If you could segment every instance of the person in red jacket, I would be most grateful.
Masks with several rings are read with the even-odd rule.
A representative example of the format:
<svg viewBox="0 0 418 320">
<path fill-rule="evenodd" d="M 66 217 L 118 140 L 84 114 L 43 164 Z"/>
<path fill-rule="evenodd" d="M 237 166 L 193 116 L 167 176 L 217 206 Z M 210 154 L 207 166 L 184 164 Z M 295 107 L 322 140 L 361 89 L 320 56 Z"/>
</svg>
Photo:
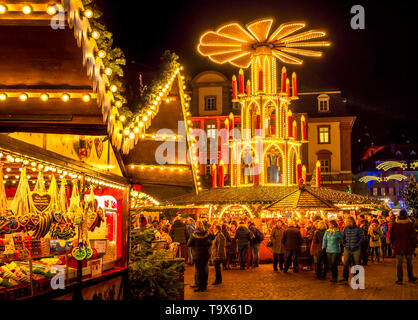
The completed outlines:
<svg viewBox="0 0 418 320">
<path fill-rule="evenodd" d="M 414 282 L 418 279 L 413 276 L 412 256 L 417 246 L 417 234 L 412 222 L 408 218 L 406 210 L 402 210 L 399 212 L 399 216 L 393 224 L 390 237 L 391 237 L 391 242 L 393 245 L 394 253 L 397 259 L 397 279 L 396 284 L 402 284 L 403 280 L 403 257 L 406 257 L 408 277 L 410 282 Z"/>
</svg>

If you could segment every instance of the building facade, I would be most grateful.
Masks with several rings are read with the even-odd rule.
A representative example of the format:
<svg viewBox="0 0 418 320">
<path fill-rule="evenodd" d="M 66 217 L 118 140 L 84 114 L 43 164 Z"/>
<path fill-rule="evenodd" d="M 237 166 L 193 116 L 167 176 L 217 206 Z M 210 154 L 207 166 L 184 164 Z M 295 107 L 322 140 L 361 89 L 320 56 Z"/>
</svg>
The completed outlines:
<svg viewBox="0 0 418 320">
<path fill-rule="evenodd" d="M 333 189 L 346 190 L 352 187 L 351 156 L 351 131 L 356 117 L 349 115 L 347 108 L 347 102 L 341 95 L 341 90 L 329 90 L 325 91 L 304 91 L 298 93 L 298 99 L 292 101 L 293 117 L 299 124 L 302 116 L 306 119 L 306 132 L 308 143 L 301 144 L 301 162 L 306 165 L 308 182 L 310 180 L 319 159 L 321 166 L 321 183 Z M 239 103 L 231 102 L 232 91 L 231 82 L 226 76 L 217 71 L 205 71 L 196 75 L 191 81 L 192 89 L 192 118 L 193 128 L 199 128 L 206 131 L 208 141 L 213 138 L 216 132 L 226 127 L 225 121 L 233 114 L 235 128 L 241 128 L 241 108 Z M 212 166 L 210 161 L 215 155 L 211 154 L 209 145 L 206 156 L 207 163 L 200 163 L 199 170 L 203 182 L 210 183 Z M 220 141 L 218 141 L 219 150 L 215 151 L 220 158 Z M 271 114 L 269 122 L 275 119 L 275 115 Z M 225 172 L 228 180 L 229 173 Z"/>
</svg>

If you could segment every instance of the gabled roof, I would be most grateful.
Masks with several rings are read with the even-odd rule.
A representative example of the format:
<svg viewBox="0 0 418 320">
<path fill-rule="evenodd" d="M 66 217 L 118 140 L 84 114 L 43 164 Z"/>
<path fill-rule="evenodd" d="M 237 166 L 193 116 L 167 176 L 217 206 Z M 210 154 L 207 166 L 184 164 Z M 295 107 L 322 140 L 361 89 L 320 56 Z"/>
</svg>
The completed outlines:
<svg viewBox="0 0 418 320">
<path fill-rule="evenodd" d="M 198 195 L 194 194 L 189 194 L 177 197 L 167 198 L 166 204 L 182 205 L 187 204 L 220 204 L 243 203 L 258 203 L 271 204 L 287 197 L 291 195 L 301 201 L 310 200 L 316 203 L 325 201 L 326 205 L 349 204 L 377 204 L 381 202 L 373 198 L 322 187 L 318 188 L 315 187 L 305 186 L 305 192 L 300 196 L 295 193 L 299 190 L 298 186 L 283 187 L 283 186 L 258 186 L 254 187 L 233 187 L 215 188 L 201 191 Z M 293 202 L 291 197 L 286 200 L 288 204 L 293 206 L 295 202 Z"/>
<path fill-rule="evenodd" d="M 301 187 L 296 190 L 288 194 L 282 198 L 270 205 L 265 208 L 272 211 L 276 210 L 291 209 L 311 209 L 309 210 L 319 209 L 338 210 L 338 208 L 333 205 L 329 202 L 321 198 L 306 188 L 305 187 Z"/>
</svg>

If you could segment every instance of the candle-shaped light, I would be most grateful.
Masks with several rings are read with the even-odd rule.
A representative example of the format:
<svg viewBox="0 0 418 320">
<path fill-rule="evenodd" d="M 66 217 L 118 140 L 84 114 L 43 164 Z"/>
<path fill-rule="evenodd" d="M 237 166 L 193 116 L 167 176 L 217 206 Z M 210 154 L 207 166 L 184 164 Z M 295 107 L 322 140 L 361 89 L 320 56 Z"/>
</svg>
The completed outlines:
<svg viewBox="0 0 418 320">
<path fill-rule="evenodd" d="M 284 65 L 282 69 L 281 80 L 281 89 L 282 93 L 285 93 L 286 91 L 286 78 L 287 80 L 286 69 Z"/>
<path fill-rule="evenodd" d="M 292 127 L 293 119 L 291 110 L 288 110 L 287 115 L 287 121 L 288 119 L 287 124 L 288 129 L 287 131 L 288 133 L 288 137 L 291 137 L 292 135 Z"/>
<path fill-rule="evenodd" d="M 258 76 L 258 92 L 263 92 L 263 72 L 260 68 Z"/>
<path fill-rule="evenodd" d="M 234 115 L 231 111 L 229 115 L 230 131 L 230 136 L 229 134 L 230 140 L 233 140 L 234 136 Z"/>
<path fill-rule="evenodd" d="M 302 178 L 302 167 L 301 160 L 299 159 L 297 160 L 296 173 L 296 183 L 299 184 L 299 183 Z"/>
<path fill-rule="evenodd" d="M 292 74 L 292 95 L 293 97 L 297 97 L 297 81 L 296 74 L 294 71 Z"/>
<path fill-rule="evenodd" d="M 236 77 L 234 74 L 232 77 L 232 91 L 233 95 L 232 99 L 233 101 L 237 101 L 237 82 Z"/>
<path fill-rule="evenodd" d="M 212 167 L 212 188 L 216 188 L 217 186 L 217 171 L 216 164 L 213 164 Z"/>
<path fill-rule="evenodd" d="M 306 141 L 306 120 L 304 115 L 302 115 L 301 118 L 301 131 L 302 141 Z"/>
<path fill-rule="evenodd" d="M 302 167 L 302 176 L 303 182 L 306 186 L 307 182 L 307 172 L 306 167 L 304 164 Z"/>
<path fill-rule="evenodd" d="M 321 173 L 320 162 L 319 159 L 316 163 L 316 187 L 320 187 L 321 185 Z"/>
<path fill-rule="evenodd" d="M 296 120 L 293 120 L 293 126 L 292 124 L 293 128 L 293 135 L 292 135 L 295 140 L 297 140 L 297 124 Z"/>
<path fill-rule="evenodd" d="M 289 79 L 286 79 L 286 95 L 289 96 L 290 94 L 290 83 Z"/>
<path fill-rule="evenodd" d="M 224 177 L 223 164 L 222 159 L 219 164 L 218 171 L 218 185 L 219 187 L 223 187 L 224 185 Z"/>
<path fill-rule="evenodd" d="M 244 95 L 244 74 L 242 69 L 240 69 L 239 72 L 238 83 L 239 81 L 238 89 L 239 87 L 239 95 Z"/>
<path fill-rule="evenodd" d="M 224 124 L 225 122 L 225 127 L 227 135 L 227 137 L 229 137 L 229 133 L 230 129 L 229 124 L 229 119 L 227 119 L 229 118 L 225 119 Z"/>
<path fill-rule="evenodd" d="M 246 93 L 249 97 L 251 94 L 251 84 L 250 80 L 247 80 L 246 91 Z"/>
</svg>

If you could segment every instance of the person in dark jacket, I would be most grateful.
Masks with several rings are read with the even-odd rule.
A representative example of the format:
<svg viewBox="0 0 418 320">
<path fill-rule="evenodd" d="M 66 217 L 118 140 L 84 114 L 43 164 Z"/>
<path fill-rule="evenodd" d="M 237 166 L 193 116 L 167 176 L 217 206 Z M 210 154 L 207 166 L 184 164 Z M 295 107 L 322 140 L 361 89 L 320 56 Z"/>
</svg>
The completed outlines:
<svg viewBox="0 0 418 320">
<path fill-rule="evenodd" d="M 175 218 L 170 231 L 170 237 L 172 238 L 173 242 L 177 242 L 180 243 L 179 250 L 179 256 L 182 258 L 186 258 L 186 244 L 189 236 L 186 225 L 182 222 L 180 218 Z"/>
<path fill-rule="evenodd" d="M 245 221 L 240 221 L 240 222 L 236 231 L 235 235 L 235 239 L 237 239 L 238 245 L 238 252 L 239 256 L 240 270 L 244 270 L 247 259 L 248 249 L 249 249 L 250 233 L 247 226 L 246 227 Z"/>
<path fill-rule="evenodd" d="M 187 230 L 189 235 L 193 234 L 195 230 L 195 223 L 194 219 L 190 217 L 188 220 Z M 192 265 L 193 263 L 192 253 L 191 248 L 187 248 L 187 254 L 188 258 L 187 260 L 188 264 Z"/>
<path fill-rule="evenodd" d="M 192 248 L 192 253 L 193 261 L 195 265 L 195 269 L 197 274 L 197 288 L 193 291 L 197 292 L 202 291 L 207 291 L 208 273 L 208 263 L 210 256 L 211 241 L 209 233 L 205 228 L 203 222 L 199 220 L 196 224 L 195 232 L 191 235 L 187 245 Z"/>
<path fill-rule="evenodd" d="M 301 245 L 303 241 L 300 231 L 296 226 L 295 221 L 290 221 L 289 226 L 285 232 L 283 238 L 282 242 L 285 247 L 285 261 L 284 272 L 286 273 L 290 266 L 290 263 L 293 262 L 293 272 L 298 272 L 298 263 L 297 258 L 299 254 Z"/>
<path fill-rule="evenodd" d="M 326 279 L 326 275 L 328 270 L 328 265 L 326 249 L 323 249 L 322 246 L 324 236 L 327 229 L 327 226 L 325 222 L 321 221 L 317 224 L 318 229 L 314 233 L 312 241 L 315 247 L 318 248 L 315 253 L 316 255 L 316 275 L 319 280 L 323 280 Z"/>
<path fill-rule="evenodd" d="M 399 212 L 399 216 L 393 224 L 391 232 L 391 241 L 397 261 L 397 279 L 396 284 L 402 284 L 403 280 L 403 259 L 405 256 L 406 259 L 409 282 L 414 282 L 418 279 L 413 276 L 412 256 L 417 246 L 417 234 L 415 229 L 412 223 L 408 218 L 406 210 L 402 210 Z"/>
<path fill-rule="evenodd" d="M 251 223 L 249 229 L 251 233 L 255 236 L 250 240 L 250 266 L 254 264 L 254 268 L 259 266 L 259 250 L 261 243 L 264 239 L 264 234 L 256 227 L 254 223 Z"/>
<path fill-rule="evenodd" d="M 345 221 L 345 228 L 342 233 L 342 237 L 344 249 L 344 257 L 343 278 L 340 282 L 347 282 L 349 275 L 349 265 L 352 258 L 355 265 L 359 265 L 362 245 L 365 240 L 364 231 L 357 226 L 353 217 L 349 216 Z"/>
<path fill-rule="evenodd" d="M 369 250 L 369 240 L 368 233 L 370 225 L 368 221 L 365 219 L 364 215 L 360 215 L 360 222 L 358 226 L 363 230 L 364 236 L 364 240 L 362 244 L 360 255 L 361 260 L 361 264 L 365 266 L 368 264 Z"/>
<path fill-rule="evenodd" d="M 222 232 L 225 238 L 225 244 L 226 254 L 226 258 L 222 261 L 223 269 L 225 270 L 229 270 L 230 260 L 231 250 L 232 240 L 230 235 L 226 224 L 222 224 Z"/>
<path fill-rule="evenodd" d="M 226 251 L 225 247 L 226 241 L 224 234 L 221 231 L 221 227 L 220 225 L 216 225 L 214 229 L 215 229 L 215 237 L 212 243 L 211 252 L 211 258 L 215 267 L 216 278 L 215 279 L 214 283 L 211 284 L 213 285 L 217 285 L 221 283 L 222 283 L 221 263 L 226 260 Z"/>
</svg>

